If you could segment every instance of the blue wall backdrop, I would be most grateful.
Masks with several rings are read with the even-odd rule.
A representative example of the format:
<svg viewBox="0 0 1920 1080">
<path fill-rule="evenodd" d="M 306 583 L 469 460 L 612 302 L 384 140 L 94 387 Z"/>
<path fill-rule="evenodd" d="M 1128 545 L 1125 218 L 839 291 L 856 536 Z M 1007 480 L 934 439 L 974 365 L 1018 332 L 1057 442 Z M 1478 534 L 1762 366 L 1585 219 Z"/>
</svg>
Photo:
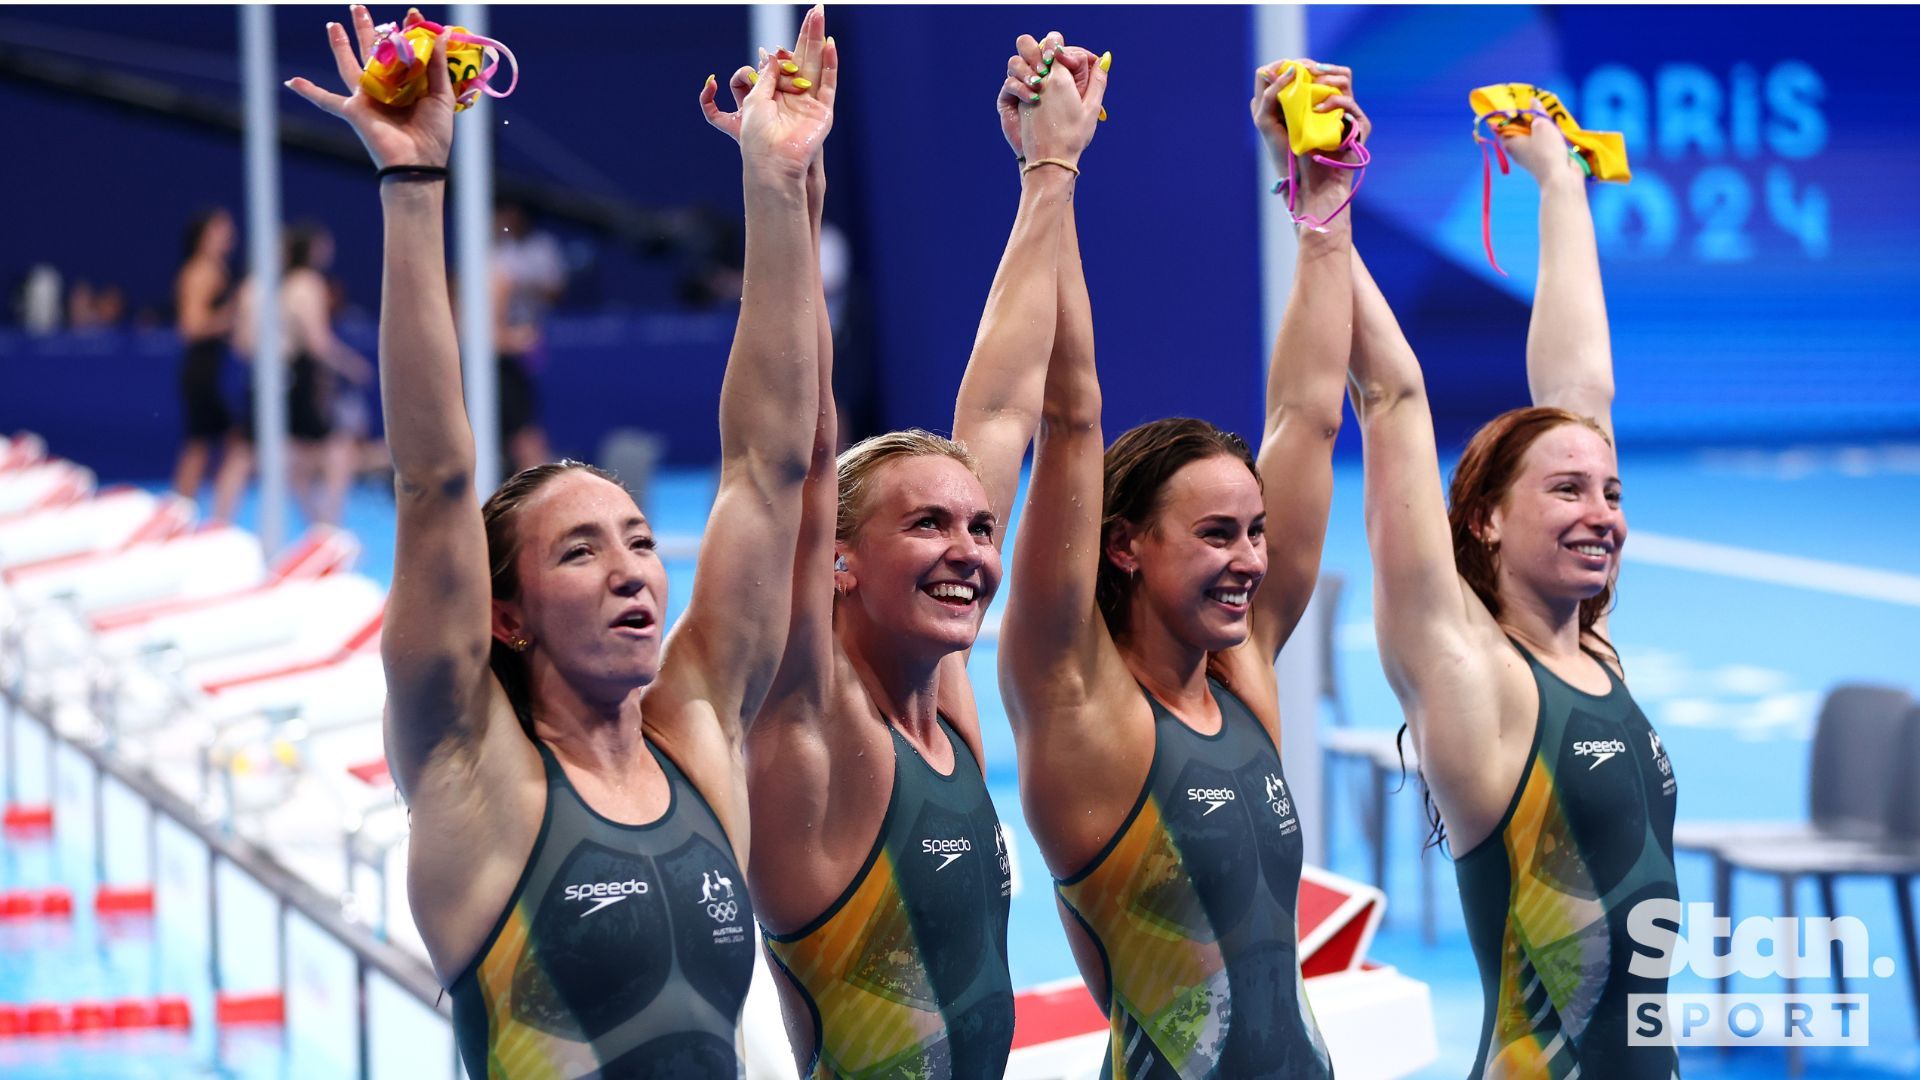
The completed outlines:
<svg viewBox="0 0 1920 1080">
<path fill-rule="evenodd" d="M 1467 90 L 1488 83 L 1523 81 L 1551 87 L 1586 127 L 1625 132 L 1634 177 L 1630 185 L 1597 184 L 1591 189 L 1612 321 L 1622 438 L 1641 440 L 1771 439 L 1920 430 L 1920 356 L 1912 298 L 1920 293 L 1920 210 L 1907 190 L 1920 156 L 1920 89 L 1907 74 L 1920 17 L 1912 8 L 1760 7 L 1310 8 L 1309 39 L 1316 54 L 1354 65 L 1361 99 L 1376 122 L 1375 160 L 1362 200 L 1360 244 L 1371 253 L 1392 244 L 1394 285 L 1386 286 L 1428 368 L 1438 408 L 1461 422 L 1485 418 L 1492 406 L 1465 389 L 1488 378 L 1505 404 L 1521 392 L 1517 369 L 1536 262 L 1537 192 L 1522 171 L 1494 181 L 1494 239 L 1507 279 L 1490 269 L 1480 242 L 1481 160 L 1471 141 Z"/>
<path fill-rule="evenodd" d="M 1920 431 L 1920 356 L 1909 298 L 1920 293 L 1920 214 L 1907 192 L 1920 150 L 1920 92 L 1903 74 L 1920 14 L 1903 8 L 1549 8 L 1311 7 L 1306 16 L 1313 55 L 1352 64 L 1376 126 L 1375 163 L 1355 208 L 1359 241 L 1428 367 L 1442 439 L 1457 441 L 1490 414 L 1524 400 L 1521 358 L 1534 265 L 1536 196 L 1525 176 L 1495 177 L 1494 232 L 1507 279 L 1489 269 L 1479 243 L 1481 159 L 1469 135 L 1468 88 L 1518 79 L 1552 86 L 1588 126 L 1626 131 L 1636 179 L 1594 189 L 1619 370 L 1621 434 L 1640 442 L 1767 441 Z M 991 102 L 1014 34 L 1052 29 L 1116 56 L 1110 115 L 1087 158 L 1078 215 L 1098 325 L 1110 434 L 1152 416 L 1191 412 L 1246 431 L 1257 425 L 1261 360 L 1257 235 L 1259 149 L 1246 118 L 1254 29 L 1248 7 L 846 7 L 829 16 L 846 65 L 830 165 L 829 215 L 852 239 L 860 318 L 840 359 L 863 399 L 862 426 L 944 425 L 1018 194 Z M 738 158 L 693 104 L 701 80 L 747 59 L 744 8 L 492 8 L 492 30 L 520 54 L 525 78 L 515 95 L 461 120 L 494 124 L 500 173 L 662 213 L 669 230 L 692 221 L 738 222 Z M 13 286 L 33 262 L 127 287 L 135 306 L 165 307 L 183 223 L 198 206 L 241 204 L 239 135 L 4 77 L 0 83 L 9 149 L 0 176 L 0 285 Z M 730 314 L 710 308 L 689 321 L 675 293 L 690 256 L 675 246 L 594 237 L 562 224 L 562 237 L 594 252 L 572 300 L 599 319 L 555 337 L 545 415 L 560 449 L 591 455 L 605 431 L 624 422 L 665 431 L 673 462 L 711 461 L 714 400 Z M 103 334 L 84 342 L 33 342 L 0 329 L 0 430 L 34 426 L 113 476 L 163 475 L 178 431 L 165 335 Z M 151 80 L 154 98 L 180 92 L 237 105 L 236 13 L 230 8 L 14 8 L 0 15 L 0 50 L 91 58 L 99 70 Z M 286 214 L 331 225 L 351 308 L 370 318 L 377 298 L 377 204 L 365 165 L 294 149 L 282 157 Z M 276 8 L 280 72 L 328 75 L 321 7 Z M 292 124 L 332 124 L 288 93 L 281 112 Z"/>
</svg>

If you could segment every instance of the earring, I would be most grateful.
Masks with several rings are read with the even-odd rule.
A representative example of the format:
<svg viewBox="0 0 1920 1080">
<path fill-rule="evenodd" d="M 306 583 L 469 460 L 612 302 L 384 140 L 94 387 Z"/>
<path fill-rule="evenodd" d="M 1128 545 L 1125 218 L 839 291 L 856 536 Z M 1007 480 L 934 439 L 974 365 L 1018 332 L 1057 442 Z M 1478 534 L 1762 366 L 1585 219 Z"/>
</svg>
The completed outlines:
<svg viewBox="0 0 1920 1080">
<path fill-rule="evenodd" d="M 844 572 L 849 570 L 849 565 L 843 555 L 836 555 L 833 568 L 837 571 Z"/>
<path fill-rule="evenodd" d="M 531 641 L 524 637 L 514 637 L 508 644 L 509 648 L 518 653 L 523 653 L 531 646 Z"/>
</svg>

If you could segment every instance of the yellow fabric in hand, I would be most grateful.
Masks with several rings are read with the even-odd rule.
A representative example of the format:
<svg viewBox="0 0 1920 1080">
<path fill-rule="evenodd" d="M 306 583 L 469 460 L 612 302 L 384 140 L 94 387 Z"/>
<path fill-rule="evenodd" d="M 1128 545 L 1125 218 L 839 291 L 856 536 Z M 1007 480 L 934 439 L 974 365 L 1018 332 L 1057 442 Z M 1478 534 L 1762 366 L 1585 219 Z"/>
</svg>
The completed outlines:
<svg viewBox="0 0 1920 1080">
<path fill-rule="evenodd" d="M 1296 156 L 1314 152 L 1330 153 L 1339 149 L 1346 139 L 1343 108 L 1315 113 L 1314 107 L 1335 93 L 1334 88 L 1313 81 L 1311 61 L 1286 60 L 1277 65 L 1274 74 L 1279 79 L 1289 67 L 1295 70 L 1295 78 L 1279 91 L 1278 102 L 1288 132 L 1291 149 Z"/>
<path fill-rule="evenodd" d="M 1536 105 L 1553 119 L 1567 141 L 1584 159 L 1592 176 L 1597 180 L 1626 183 L 1631 177 L 1623 135 L 1619 132 L 1591 131 L 1581 128 L 1556 95 L 1529 84 L 1511 83 L 1480 87 L 1469 92 L 1470 105 L 1476 118 L 1494 114 L 1501 118 L 1500 127 L 1515 125 L 1520 132 L 1530 131 L 1533 115 L 1526 111 Z"/>
<path fill-rule="evenodd" d="M 410 105 L 425 95 L 427 88 L 427 65 L 432 55 L 436 32 L 426 24 L 416 24 L 382 42 L 366 65 L 360 83 L 362 91 L 387 105 L 402 107 Z M 484 63 L 483 46 L 458 39 L 468 32 L 465 27 L 451 27 L 447 47 L 447 63 L 456 98 L 456 111 L 463 111 L 470 103 L 464 92 L 482 72 Z"/>
</svg>

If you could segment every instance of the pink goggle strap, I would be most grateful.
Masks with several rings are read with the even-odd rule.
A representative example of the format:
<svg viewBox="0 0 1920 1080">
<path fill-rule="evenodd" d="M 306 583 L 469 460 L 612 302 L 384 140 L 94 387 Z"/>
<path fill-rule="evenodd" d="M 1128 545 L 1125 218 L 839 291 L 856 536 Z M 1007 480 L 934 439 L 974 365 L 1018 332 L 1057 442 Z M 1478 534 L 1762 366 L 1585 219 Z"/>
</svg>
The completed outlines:
<svg viewBox="0 0 1920 1080">
<path fill-rule="evenodd" d="M 1298 212 L 1298 193 L 1297 162 L 1294 155 L 1288 155 L 1288 177 L 1276 184 L 1275 194 L 1285 192 L 1290 219 L 1297 225 L 1303 225 L 1316 232 L 1325 233 L 1327 225 L 1347 208 L 1360 189 L 1371 155 L 1365 146 L 1357 140 L 1356 133 L 1350 129 L 1346 138 L 1339 148 L 1339 152 L 1352 152 L 1354 161 L 1337 160 L 1316 152 L 1311 156 L 1314 161 L 1324 166 L 1357 172 L 1347 198 L 1337 207 L 1323 218 L 1316 219 Z"/>
<path fill-rule="evenodd" d="M 1483 243 L 1490 265 L 1502 276 L 1510 276 L 1498 264 L 1495 258 L 1491 230 L 1492 160 L 1489 156 L 1487 148 L 1490 143 L 1498 159 L 1501 175 L 1510 174 L 1510 161 L 1504 150 L 1503 142 L 1497 133 L 1491 138 L 1481 135 L 1481 125 L 1491 125 L 1497 117 L 1502 126 L 1524 114 L 1530 114 L 1553 124 L 1553 118 L 1541 109 L 1531 107 L 1519 111 L 1495 110 L 1476 116 L 1473 126 L 1474 140 L 1479 144 L 1483 159 L 1482 227 Z"/>
<path fill-rule="evenodd" d="M 505 98 L 517 87 L 518 71 L 517 60 L 509 49 L 496 39 L 466 32 L 451 35 L 452 40 L 482 46 L 486 65 L 464 92 L 458 95 L 457 100 L 461 106 L 469 106 L 482 91 L 490 97 Z M 385 24 L 379 28 L 382 36 L 372 56 L 381 62 L 392 64 L 397 57 L 406 56 L 409 69 L 413 68 L 412 51 L 401 49 L 400 40 L 406 31 L 415 27 L 425 28 L 430 33 L 438 34 L 447 28 L 426 19 L 405 28 L 397 24 Z M 506 90 L 496 90 L 491 84 L 491 78 L 497 72 L 502 55 L 511 66 L 511 79 Z"/>
<path fill-rule="evenodd" d="M 463 32 L 452 36 L 458 41 L 481 46 L 487 51 L 483 54 L 489 61 L 467 90 L 459 99 L 461 104 L 468 105 L 482 92 L 494 98 L 506 98 L 517 87 L 518 73 L 517 60 L 509 49 L 498 40 L 475 34 Z M 511 78 L 506 90 L 496 90 L 491 84 L 491 79 L 500 66 L 502 56 L 511 67 Z"/>
</svg>

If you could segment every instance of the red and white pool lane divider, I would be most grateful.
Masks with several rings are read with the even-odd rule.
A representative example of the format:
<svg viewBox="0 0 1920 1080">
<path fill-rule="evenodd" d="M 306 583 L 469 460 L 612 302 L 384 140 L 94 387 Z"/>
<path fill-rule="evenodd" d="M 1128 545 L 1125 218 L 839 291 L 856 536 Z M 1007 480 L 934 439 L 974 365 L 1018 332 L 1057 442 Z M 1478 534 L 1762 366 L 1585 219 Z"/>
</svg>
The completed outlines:
<svg viewBox="0 0 1920 1080">
<path fill-rule="evenodd" d="M 63 1036 L 122 1031 L 162 1030 L 189 1031 L 192 1025 L 191 1008 L 187 998 L 179 995 L 163 995 L 149 998 L 128 998 L 110 1001 L 82 1000 L 66 1003 L 42 1001 L 23 1004 L 0 1003 L 0 1039 L 25 1036 Z"/>
<path fill-rule="evenodd" d="M 30 1036 L 89 1036 L 111 1032 L 190 1032 L 194 1026 L 194 1007 L 183 994 L 160 994 L 153 997 L 120 997 L 111 1001 L 28 1001 L 24 1003 L 0 1002 L 0 1040 Z M 213 1021 L 220 1026 L 273 1026 L 286 1023 L 286 996 L 274 989 L 250 994 L 213 994 Z"/>
<path fill-rule="evenodd" d="M 25 1036 L 65 1036 L 137 1030 L 190 1030 L 193 1016 L 188 999 L 177 994 L 151 997 L 63 1002 L 40 1001 L 21 1003 L 0 1002 L 0 1039 Z M 70 888 L 57 886 L 0 890 L 0 925 L 25 920 L 65 920 L 73 917 L 74 901 Z M 285 996 L 279 991 L 223 992 L 215 994 L 214 1020 L 219 1026 L 284 1024 Z M 103 885 L 96 889 L 93 903 L 95 914 L 103 918 L 148 917 L 154 913 L 154 889 L 148 885 Z"/>
<path fill-rule="evenodd" d="M 136 1031 L 190 1031 L 194 1023 L 189 999 L 180 994 L 105 1000 L 80 1000 L 65 1002 L 0 1003 L 0 1039 L 23 1037 L 70 1037 Z M 215 996 L 215 1022 L 222 1027 L 284 1024 L 284 996 L 277 991 L 247 993 L 220 993 Z"/>
<path fill-rule="evenodd" d="M 38 834 L 50 832 L 53 825 L 53 810 L 49 804 L 21 804 L 13 803 L 6 805 L 0 824 L 7 835 Z"/>
<path fill-rule="evenodd" d="M 64 886 L 55 886 L 0 889 L 0 922 L 27 919 L 70 919 L 74 911 L 74 902 L 71 890 Z M 154 894 L 151 885 L 102 885 L 96 889 L 93 906 L 96 914 L 104 917 L 149 916 L 154 912 Z"/>
</svg>

